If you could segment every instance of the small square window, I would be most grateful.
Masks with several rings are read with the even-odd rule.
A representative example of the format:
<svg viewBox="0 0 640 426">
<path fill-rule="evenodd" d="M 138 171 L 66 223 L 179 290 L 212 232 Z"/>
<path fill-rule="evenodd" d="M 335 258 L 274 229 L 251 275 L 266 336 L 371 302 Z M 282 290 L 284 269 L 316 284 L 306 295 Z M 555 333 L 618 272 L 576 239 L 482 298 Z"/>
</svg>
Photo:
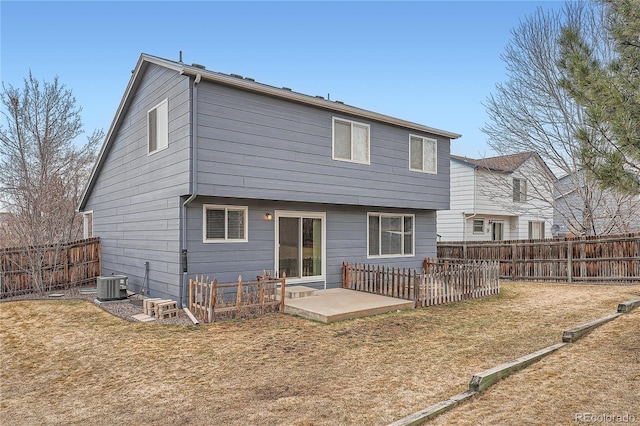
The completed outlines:
<svg viewBox="0 0 640 426">
<path fill-rule="evenodd" d="M 166 99 L 148 111 L 148 153 L 151 154 L 166 148 L 168 147 L 168 99 Z"/>
<path fill-rule="evenodd" d="M 418 136 L 410 135 L 409 158 L 409 169 L 413 171 L 418 171 L 430 173 L 437 173 L 437 140 Z"/>
<path fill-rule="evenodd" d="M 333 159 L 368 164 L 370 163 L 370 127 L 366 124 L 333 118 Z"/>
<path fill-rule="evenodd" d="M 479 234 L 484 233 L 484 219 L 474 219 L 473 222 L 473 233 L 475 234 Z"/>
<path fill-rule="evenodd" d="M 244 242 L 248 241 L 247 234 L 247 215 L 248 207 L 210 205 L 206 204 L 203 207 L 203 242 L 207 243 L 218 242 Z"/>
</svg>

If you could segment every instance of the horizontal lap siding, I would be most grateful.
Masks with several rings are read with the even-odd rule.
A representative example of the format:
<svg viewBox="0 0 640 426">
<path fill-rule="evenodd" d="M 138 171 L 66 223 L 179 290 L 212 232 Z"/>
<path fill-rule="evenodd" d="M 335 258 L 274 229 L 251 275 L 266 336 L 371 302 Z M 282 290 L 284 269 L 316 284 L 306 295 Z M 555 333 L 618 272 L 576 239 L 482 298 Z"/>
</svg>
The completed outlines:
<svg viewBox="0 0 640 426">
<path fill-rule="evenodd" d="M 435 212 L 360 206 L 332 205 L 208 197 L 199 197 L 195 202 L 191 203 L 187 211 L 188 241 L 188 257 L 189 275 L 204 274 L 223 283 L 235 282 L 239 274 L 245 279 L 252 279 L 264 270 L 274 271 L 275 251 L 275 210 L 313 212 L 326 212 L 326 223 L 327 287 L 339 287 L 341 283 L 341 266 L 344 261 L 415 268 L 421 268 L 424 257 L 435 257 Z M 403 258 L 367 259 L 367 212 L 393 212 L 416 215 L 416 251 L 415 256 Z M 248 226 L 248 243 L 202 243 L 202 203 L 229 205 L 248 206 L 249 221 Z M 273 220 L 266 220 L 264 215 L 268 212 L 274 216 Z M 321 283 L 304 285 L 320 288 Z"/>
<path fill-rule="evenodd" d="M 93 210 L 93 225 L 94 235 L 101 237 L 103 275 L 122 274 L 129 276 L 129 282 L 135 290 L 139 290 L 145 279 L 145 262 L 149 262 L 148 284 L 152 295 L 178 299 L 181 267 L 180 260 L 180 196 L 189 192 L 189 150 L 190 128 L 189 116 L 190 94 L 188 78 L 171 71 L 151 64 L 144 74 L 118 129 L 114 139 L 87 203 L 86 210 Z M 169 147 L 151 155 L 147 155 L 147 112 L 167 97 L 169 104 Z"/>
<path fill-rule="evenodd" d="M 409 135 L 418 133 L 381 123 L 333 113 L 329 111 L 209 83 L 204 82 L 198 85 L 198 193 L 204 195 L 342 204 L 432 209 L 447 208 L 449 204 L 449 139 L 438 138 L 438 175 L 408 171 L 408 153 Z M 333 116 L 370 124 L 371 141 L 371 165 L 365 165 L 332 160 L 332 120 Z"/>
</svg>

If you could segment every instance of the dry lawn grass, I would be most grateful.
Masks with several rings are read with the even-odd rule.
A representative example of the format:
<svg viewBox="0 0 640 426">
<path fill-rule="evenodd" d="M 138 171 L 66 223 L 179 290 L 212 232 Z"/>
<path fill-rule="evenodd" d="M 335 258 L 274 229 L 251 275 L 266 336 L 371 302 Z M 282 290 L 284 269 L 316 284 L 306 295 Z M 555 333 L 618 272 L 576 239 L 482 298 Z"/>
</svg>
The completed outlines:
<svg viewBox="0 0 640 426">
<path fill-rule="evenodd" d="M 113 316 L 90 303 L 78 301 L 35 301 L 0 303 L 0 424 L 187 424 L 194 425 L 227 424 L 293 425 L 386 424 L 466 390 L 471 374 L 559 342 L 563 330 L 613 313 L 618 302 L 640 297 L 640 287 L 560 286 L 541 284 L 504 284 L 501 295 L 439 307 L 389 314 L 326 325 L 281 315 L 195 327 L 132 323 Z M 624 341 L 635 358 L 621 353 L 612 359 L 621 361 L 616 371 L 607 363 L 587 374 L 573 364 L 585 354 L 604 360 L 612 356 L 613 347 L 578 343 L 533 368 L 556 368 L 530 383 L 517 396 L 505 391 L 506 402 L 501 402 L 481 415 L 508 416 L 488 423 L 520 423 L 530 417 L 537 422 L 535 405 L 523 419 L 515 410 L 538 400 L 553 405 L 556 397 L 584 392 L 584 387 L 624 371 L 635 371 L 635 391 L 638 387 L 638 313 L 616 320 L 590 339 L 609 338 L 617 341 L 635 331 L 636 338 Z M 444 423 L 456 423 L 467 414 L 470 423 L 478 423 L 478 403 L 492 395 L 492 389 L 472 402 L 453 411 Z M 605 402 L 619 401 L 619 408 L 633 406 L 624 386 L 620 392 L 600 393 Z M 582 396 L 575 406 L 584 411 L 601 407 L 589 405 L 589 397 Z M 554 388 L 551 394 L 533 385 Z"/>
</svg>

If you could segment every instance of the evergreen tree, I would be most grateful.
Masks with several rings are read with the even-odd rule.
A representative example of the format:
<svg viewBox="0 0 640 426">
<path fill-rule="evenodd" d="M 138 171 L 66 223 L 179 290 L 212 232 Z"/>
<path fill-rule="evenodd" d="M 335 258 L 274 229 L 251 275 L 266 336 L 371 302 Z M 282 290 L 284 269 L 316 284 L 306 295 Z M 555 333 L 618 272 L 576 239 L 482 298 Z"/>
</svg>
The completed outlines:
<svg viewBox="0 0 640 426">
<path fill-rule="evenodd" d="M 603 186 L 635 194 L 640 193 L 640 2 L 636 0 L 602 0 L 608 8 L 607 29 L 617 53 L 611 61 L 602 61 L 594 52 L 593 46 L 587 42 L 579 27 L 568 24 L 563 30 L 560 41 L 561 49 L 560 67 L 566 70 L 567 75 L 560 83 L 576 101 L 585 108 L 586 120 L 575 135 L 582 143 L 580 154 L 581 163 Z"/>
</svg>

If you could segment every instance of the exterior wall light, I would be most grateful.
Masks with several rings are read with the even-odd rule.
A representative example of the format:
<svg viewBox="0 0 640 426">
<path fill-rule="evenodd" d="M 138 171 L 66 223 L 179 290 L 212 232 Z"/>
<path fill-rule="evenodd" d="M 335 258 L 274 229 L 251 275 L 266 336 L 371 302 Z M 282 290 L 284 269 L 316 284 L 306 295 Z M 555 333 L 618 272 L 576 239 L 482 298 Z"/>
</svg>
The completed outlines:
<svg viewBox="0 0 640 426">
<path fill-rule="evenodd" d="M 268 220 L 272 220 L 272 216 L 270 212 L 269 214 L 268 211 L 265 215 L 265 219 Z"/>
</svg>

